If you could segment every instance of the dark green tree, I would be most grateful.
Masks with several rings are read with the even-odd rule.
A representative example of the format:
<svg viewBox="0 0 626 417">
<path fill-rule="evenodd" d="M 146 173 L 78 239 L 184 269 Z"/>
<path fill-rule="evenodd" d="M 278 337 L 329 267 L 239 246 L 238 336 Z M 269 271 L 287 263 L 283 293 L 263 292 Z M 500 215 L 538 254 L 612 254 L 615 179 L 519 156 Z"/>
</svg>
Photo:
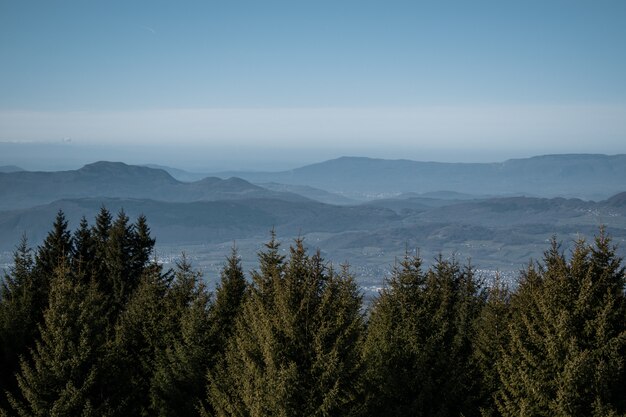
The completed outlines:
<svg viewBox="0 0 626 417">
<path fill-rule="evenodd" d="M 173 417 L 199 415 L 200 402 L 205 392 L 205 380 L 208 367 L 215 355 L 215 340 L 211 330 L 212 323 L 209 317 L 211 305 L 211 297 L 205 286 L 200 273 L 193 270 L 190 264 L 185 257 L 177 265 L 174 280 L 167 296 L 170 322 L 175 325 L 169 331 L 170 335 L 163 350 L 157 353 L 155 371 L 151 383 L 152 407 L 156 415 Z"/>
<path fill-rule="evenodd" d="M 57 268 L 64 267 L 71 262 L 73 251 L 73 243 L 71 233 L 68 228 L 68 223 L 63 212 L 60 209 L 57 214 L 51 230 L 46 237 L 42 244 L 37 249 L 35 256 L 35 264 L 33 270 L 34 277 L 36 281 L 35 287 L 37 292 L 36 303 L 36 308 L 39 312 L 39 318 L 48 304 L 48 294 L 51 280 L 54 275 Z"/>
<path fill-rule="evenodd" d="M 157 365 L 157 357 L 164 350 L 171 335 L 171 328 L 178 324 L 169 322 L 169 318 L 166 300 L 170 278 L 155 266 L 146 271 L 142 277 L 139 285 L 133 293 L 120 316 L 115 331 L 115 339 L 111 344 L 109 351 L 111 365 L 108 378 L 116 384 L 109 387 L 112 391 L 108 394 L 119 407 L 116 415 L 125 416 L 155 415 L 151 400 L 152 381 Z"/>
<path fill-rule="evenodd" d="M 481 373 L 481 415 L 486 417 L 499 415 L 494 399 L 495 395 L 500 387 L 500 382 L 496 365 L 500 359 L 501 351 L 508 342 L 508 329 L 510 313 L 510 292 L 508 287 L 497 274 L 495 280 L 487 291 L 487 299 L 475 324 L 474 349 L 474 357 Z"/>
<path fill-rule="evenodd" d="M 477 399 L 479 387 L 476 382 L 479 375 L 472 356 L 473 326 L 482 304 L 482 297 L 471 267 L 461 268 L 455 260 L 447 261 L 439 257 L 433 268 L 423 274 L 419 256 L 406 256 L 402 262 L 395 267 L 386 287 L 372 307 L 364 356 L 367 366 L 367 407 L 369 415 L 413 416 L 439 416 L 478 415 Z"/>
<path fill-rule="evenodd" d="M 85 217 L 82 217 L 78 228 L 75 232 L 73 237 L 74 247 L 74 252 L 72 258 L 72 269 L 78 276 L 82 276 L 87 280 L 91 280 L 95 265 L 96 255 L 96 248 L 95 241 L 88 223 Z"/>
<path fill-rule="evenodd" d="M 209 400 L 216 416 L 265 416 L 270 415 L 307 416 L 349 415 L 354 411 L 361 370 L 359 353 L 363 331 L 363 320 L 360 310 L 361 298 L 353 279 L 347 274 L 337 274 L 325 266 L 319 254 L 308 256 L 301 240 L 296 241 L 287 263 L 283 263 L 282 258 L 278 253 L 278 244 L 273 235 L 266 251 L 260 255 L 261 271 L 253 274 L 253 284 L 236 323 L 236 330 L 226 352 L 224 360 L 209 379 Z"/>
<path fill-rule="evenodd" d="M 0 408 L 8 406 L 4 393 L 8 391 L 13 391 L 17 386 L 15 375 L 19 368 L 19 358 L 27 354 L 39 334 L 38 323 L 41 315 L 38 311 L 36 282 L 33 275 L 34 260 L 25 235 L 14 252 L 13 259 L 13 265 L 5 276 L 0 286 L 0 403 Z"/>
<path fill-rule="evenodd" d="M 241 306 L 245 296 L 247 288 L 247 284 L 238 254 L 237 249 L 233 246 L 230 256 L 227 257 L 226 263 L 220 275 L 220 282 L 216 289 L 216 295 L 214 305 L 212 306 L 210 318 L 211 324 L 211 332 L 215 339 L 216 347 L 216 353 L 222 356 L 233 332 L 236 318 L 241 310 Z"/>
<path fill-rule="evenodd" d="M 626 307 L 624 293 L 624 271 L 609 238 L 602 231 L 595 241 L 595 246 L 590 246 L 581 241 L 577 243 L 569 261 L 563 256 L 555 240 L 545 255 L 543 265 L 527 269 L 512 300 L 512 315 L 509 330 L 509 341 L 503 350 L 498 366 L 501 384 L 497 397 L 499 409 L 503 416 L 522 415 L 553 416 L 602 416 L 623 414 L 626 410 L 624 395 L 626 391 L 624 360 L 626 356 Z"/>
<path fill-rule="evenodd" d="M 9 401 L 16 414 L 22 417 L 29 416 L 85 416 L 104 415 L 107 411 L 107 401 L 100 396 L 99 386 L 102 364 L 105 323 L 102 312 L 102 297 L 95 285 L 84 284 L 72 274 L 67 266 L 61 265 L 55 273 L 50 290 L 49 306 L 44 314 L 40 338 L 32 351 L 30 360 L 22 359 L 17 377 L 19 388 L 17 393 L 9 395 Z"/>
</svg>

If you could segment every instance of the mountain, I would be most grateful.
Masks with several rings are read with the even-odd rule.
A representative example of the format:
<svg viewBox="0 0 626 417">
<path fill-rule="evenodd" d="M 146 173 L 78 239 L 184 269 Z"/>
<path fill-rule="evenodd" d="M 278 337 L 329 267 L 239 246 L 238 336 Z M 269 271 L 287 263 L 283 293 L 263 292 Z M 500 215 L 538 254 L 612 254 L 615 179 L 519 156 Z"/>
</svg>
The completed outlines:
<svg viewBox="0 0 626 417">
<path fill-rule="evenodd" d="M 97 197 L 142 198 L 174 202 L 211 201 L 237 199 L 272 198 L 294 201 L 309 201 L 305 198 L 292 193 L 270 191 L 238 178 L 223 179 L 212 177 L 189 183 L 179 181 L 163 170 L 139 166 L 128 165 L 118 162 L 97 162 L 85 166 L 77 170 L 52 172 L 22 172 L 0 173 L 0 210 L 25 208 L 48 203 L 61 199 Z"/>
<path fill-rule="evenodd" d="M 13 247 L 24 232 L 31 241 L 38 243 L 48 231 L 50 222 L 59 210 L 63 210 L 72 227 L 76 227 L 82 215 L 91 220 L 104 204 L 113 214 L 122 209 L 132 218 L 144 213 L 159 243 L 178 244 L 217 242 L 254 237 L 265 238 L 273 227 L 281 235 L 296 235 L 314 232 L 335 233 L 347 230 L 368 229 L 372 227 L 385 227 L 399 220 L 398 216 L 389 209 L 370 207 L 341 207 L 310 201 L 291 201 L 276 199 L 246 199 L 222 201 L 166 202 L 145 199 L 96 198 L 66 199 L 27 209 L 0 211 L 0 249 L 7 250 Z"/>
<path fill-rule="evenodd" d="M 311 186 L 352 198 L 364 200 L 393 197 L 403 193 L 426 193 L 443 191 L 480 195 L 522 195 L 546 197 L 573 197 L 600 200 L 626 189 L 626 155 L 564 154 L 560 155 L 547 155 L 521 159 L 513 159 L 498 163 L 448 163 L 377 159 L 358 157 L 343 157 L 283 172 L 231 172 L 214 174 L 221 177 L 235 175 L 255 183 L 276 182 L 286 184 Z"/>
<path fill-rule="evenodd" d="M 241 253 L 252 258 L 267 238 L 269 230 L 275 229 L 279 237 L 287 240 L 297 236 L 305 237 L 307 243 L 322 249 L 326 259 L 339 263 L 349 260 L 359 275 L 379 279 L 387 268 L 408 249 L 419 249 L 427 263 L 440 254 L 455 254 L 462 261 L 470 257 L 474 265 L 490 270 L 517 271 L 532 258 L 539 259 L 549 239 L 555 235 L 564 243 L 563 250 L 569 250 L 573 242 L 580 237 L 591 239 L 601 225 L 605 225 L 617 244 L 622 257 L 626 251 L 626 192 L 598 202 L 584 201 L 579 199 L 515 197 L 469 200 L 401 199 L 381 200 L 356 206 L 338 206 L 309 201 L 292 201 L 268 198 L 234 199 L 223 201 L 167 202 L 145 199 L 113 198 L 66 199 L 27 209 L 0 211 L 0 250 L 10 251 L 25 232 L 33 245 L 40 244 L 58 210 L 63 209 L 74 229 L 83 214 L 91 221 L 103 204 L 114 213 L 123 208 L 132 219 L 142 213 L 146 215 L 159 245 L 175 247 L 177 252 L 200 253 L 199 258 L 220 259 L 233 241 L 246 242 L 249 253 Z"/>
<path fill-rule="evenodd" d="M 314 187 L 303 185 L 296 185 L 273 183 L 260 183 L 259 186 L 269 190 L 294 193 L 322 203 L 338 205 L 351 205 L 356 204 L 359 202 L 342 195 L 333 193 Z"/>
<path fill-rule="evenodd" d="M 0 173 L 10 173 L 15 172 L 24 171 L 23 169 L 14 165 L 3 165 L 5 166 L 0 166 Z"/>
<path fill-rule="evenodd" d="M 160 169 L 165 171 L 170 174 L 174 178 L 183 182 L 192 182 L 200 180 L 211 175 L 202 173 L 190 172 L 182 169 L 166 166 L 155 164 L 146 164 L 145 167 L 156 169 Z"/>
</svg>

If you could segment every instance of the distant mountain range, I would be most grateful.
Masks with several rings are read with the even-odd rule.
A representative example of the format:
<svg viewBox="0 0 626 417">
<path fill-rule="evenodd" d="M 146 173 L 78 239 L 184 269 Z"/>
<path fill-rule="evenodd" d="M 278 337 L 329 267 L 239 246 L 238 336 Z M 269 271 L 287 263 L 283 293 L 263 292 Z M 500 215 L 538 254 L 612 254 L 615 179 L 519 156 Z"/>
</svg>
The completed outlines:
<svg viewBox="0 0 626 417">
<path fill-rule="evenodd" d="M 304 197 L 293 193 L 267 190 L 239 178 L 222 179 L 215 177 L 209 177 L 191 183 L 178 181 L 164 170 L 130 165 L 118 162 L 97 162 L 85 166 L 77 170 L 52 172 L 32 172 L 24 171 L 5 173 L 0 173 L 0 210 L 25 208 L 48 203 L 60 199 L 106 197 L 150 199 L 173 202 L 212 201 L 236 199 L 273 198 L 294 201 L 309 201 Z"/>
<path fill-rule="evenodd" d="M 563 155 L 548 155 L 522 159 L 513 159 L 498 163 L 448 163 L 377 159 L 358 157 L 344 157 L 302 167 L 294 170 L 278 172 L 228 172 L 212 174 L 223 178 L 236 176 L 254 183 L 274 182 L 283 184 L 306 185 L 319 188 L 348 197 L 366 200 L 411 192 L 418 193 L 445 191 L 482 195 L 523 195 L 547 197 L 557 196 L 601 200 L 626 189 L 626 155 L 567 154 Z"/>
<path fill-rule="evenodd" d="M 145 214 L 159 244 L 184 248 L 190 245 L 214 245 L 247 239 L 256 251 L 273 227 L 281 237 L 302 236 L 340 262 L 350 260 L 358 269 L 388 265 L 407 248 L 419 248 L 427 260 L 441 253 L 456 253 L 462 258 L 471 257 L 479 266 L 506 270 L 519 269 L 530 257 L 539 258 L 546 245 L 546 240 L 556 234 L 568 248 L 577 237 L 591 237 L 604 224 L 626 255 L 626 156 L 578 155 L 559 155 L 507 161 L 500 164 L 447 164 L 346 157 L 286 172 L 272 173 L 229 173 L 186 182 L 174 178 L 166 169 L 182 177 L 185 171 L 98 161 L 73 171 L 42 172 L 13 171 L 0 174 L 0 250 L 11 250 L 24 232 L 35 246 L 44 238 L 57 211 L 64 210 L 73 228 L 84 215 L 90 222 L 103 204 L 113 212 L 123 209 L 131 218 Z M 569 195 L 580 195 L 587 199 L 563 197 Z M 228 175 L 242 175 L 244 179 Z"/>
</svg>

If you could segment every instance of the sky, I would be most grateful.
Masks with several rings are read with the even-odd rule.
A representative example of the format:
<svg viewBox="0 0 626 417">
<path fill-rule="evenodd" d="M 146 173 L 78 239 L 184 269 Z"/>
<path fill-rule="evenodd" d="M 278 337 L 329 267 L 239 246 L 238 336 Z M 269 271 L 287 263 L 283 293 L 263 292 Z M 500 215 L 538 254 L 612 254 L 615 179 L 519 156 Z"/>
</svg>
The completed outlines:
<svg viewBox="0 0 626 417">
<path fill-rule="evenodd" d="M 202 169 L 284 168 L 345 155 L 469 162 L 492 161 L 550 153 L 626 153 L 626 0 L 460 1 L 325 1 L 156 1 L 62 1 L 0 0 L 0 164 L 28 163 L 34 144 L 58 145 L 61 150 L 31 158 L 43 161 L 47 154 L 62 165 L 103 157 L 134 162 L 151 162 Z M 63 163 L 58 158 L 75 153 Z"/>
</svg>

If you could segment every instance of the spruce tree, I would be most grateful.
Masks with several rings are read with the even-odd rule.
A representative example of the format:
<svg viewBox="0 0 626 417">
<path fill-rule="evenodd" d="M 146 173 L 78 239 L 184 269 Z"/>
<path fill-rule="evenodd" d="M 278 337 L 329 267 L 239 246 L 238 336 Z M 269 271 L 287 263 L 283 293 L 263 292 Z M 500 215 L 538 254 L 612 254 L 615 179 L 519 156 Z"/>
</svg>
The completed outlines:
<svg viewBox="0 0 626 417">
<path fill-rule="evenodd" d="M 624 360 L 626 353 L 626 309 L 624 293 L 624 270 L 608 238 L 602 230 L 593 247 L 578 241 L 569 261 L 564 257 L 555 241 L 545 255 L 543 264 L 536 268 L 528 268 L 512 301 L 512 317 L 509 332 L 510 340 L 503 350 L 499 364 L 501 388 L 498 394 L 498 407 L 503 415 L 565 415 L 569 416 L 616 415 L 626 412 L 624 394 L 626 390 Z"/>
<path fill-rule="evenodd" d="M 95 241 L 88 223 L 85 217 L 82 217 L 78 228 L 75 232 L 73 237 L 74 247 L 74 253 L 72 257 L 72 268 L 79 276 L 83 276 L 87 280 L 91 280 L 96 260 L 96 250 Z"/>
<path fill-rule="evenodd" d="M 215 301 L 211 309 L 210 317 L 211 325 L 211 332 L 215 339 L 216 347 L 216 354 L 222 355 L 232 334 L 235 324 L 235 320 L 241 309 L 241 305 L 246 294 L 247 284 L 236 247 L 233 246 L 230 256 L 227 257 L 225 265 L 220 275 L 220 281 L 216 289 Z"/>
<path fill-rule="evenodd" d="M 169 277 L 161 272 L 160 268 L 155 266 L 145 272 L 137 288 L 133 293 L 120 316 L 115 329 L 115 339 L 111 344 L 109 351 L 111 366 L 108 370 L 108 378 L 116 382 L 108 395 L 120 406 L 117 415 L 150 415 L 155 413 L 151 401 L 152 380 L 157 366 L 157 357 L 164 349 L 171 334 L 170 329 L 178 324 L 169 321 L 166 299 L 169 283 Z"/>
<path fill-rule="evenodd" d="M 33 274 L 34 259 L 25 235 L 14 252 L 13 259 L 13 265 L 5 276 L 0 286 L 0 408 L 8 405 L 5 396 L 5 391 L 13 391 L 17 386 L 15 375 L 19 368 L 19 358 L 27 354 L 39 334 L 38 325 L 40 317 L 36 284 Z"/>
<path fill-rule="evenodd" d="M 455 260 L 447 261 L 439 257 L 435 265 L 424 274 L 421 270 L 421 258 L 407 256 L 394 270 L 386 288 L 375 302 L 371 312 L 364 357 L 368 368 L 367 389 L 367 406 L 369 415 L 414 416 L 437 416 L 478 415 L 478 370 L 472 358 L 473 325 L 483 303 L 478 283 L 470 266 L 462 269 Z"/>
<path fill-rule="evenodd" d="M 508 342 L 508 329 L 510 313 L 510 292 L 508 286 L 503 282 L 499 273 L 487 291 L 487 299 L 475 324 L 474 349 L 474 357 L 479 367 L 481 378 L 481 402 L 480 409 L 481 415 L 486 417 L 499 415 L 494 398 L 500 386 L 500 382 L 496 364 L 500 359 L 501 351 Z"/>
<path fill-rule="evenodd" d="M 236 330 L 226 352 L 225 359 L 209 378 L 209 400 L 216 416 L 244 415 L 249 416 L 279 415 L 284 416 L 312 416 L 349 415 L 354 411 L 360 371 L 359 349 L 363 330 L 363 322 L 360 310 L 361 299 L 356 286 L 347 274 L 338 275 L 326 268 L 319 254 L 308 256 L 300 239 L 291 249 L 289 259 L 285 264 L 278 252 L 278 245 L 273 235 L 266 251 L 260 255 L 261 271 L 253 274 L 253 283 L 236 323 Z"/>
<path fill-rule="evenodd" d="M 61 265 L 57 270 L 51 284 L 49 305 L 44 314 L 40 338 L 32 351 L 30 360 L 23 358 L 20 363 L 20 371 L 17 376 L 19 391 L 9 395 L 9 400 L 14 411 L 19 417 L 34 416 L 85 416 L 104 415 L 107 411 L 107 401 L 99 394 L 99 382 L 102 367 L 101 363 L 105 324 L 102 312 L 102 298 L 95 285 L 84 284 L 72 274 L 67 266 Z"/>
<path fill-rule="evenodd" d="M 205 286 L 200 273 L 193 269 L 184 255 L 182 261 L 178 263 L 173 282 L 167 296 L 168 321 L 174 326 L 168 330 L 169 336 L 163 349 L 156 352 L 156 365 L 150 391 L 152 402 L 151 406 L 156 414 L 162 416 L 193 416 L 199 414 L 200 402 L 205 391 L 204 387 L 207 370 L 215 354 L 215 340 L 211 330 L 212 323 L 209 317 L 211 305 L 211 297 Z"/>
<path fill-rule="evenodd" d="M 57 214 L 51 230 L 46 237 L 42 244 L 37 249 L 35 257 L 35 264 L 33 270 L 34 277 L 36 281 L 36 288 L 37 292 L 36 305 L 40 317 L 47 305 L 48 301 L 48 292 L 52 278 L 57 268 L 64 267 L 71 262 L 73 251 L 73 243 L 71 233 L 68 228 L 68 223 L 63 212 L 60 209 Z"/>
</svg>

